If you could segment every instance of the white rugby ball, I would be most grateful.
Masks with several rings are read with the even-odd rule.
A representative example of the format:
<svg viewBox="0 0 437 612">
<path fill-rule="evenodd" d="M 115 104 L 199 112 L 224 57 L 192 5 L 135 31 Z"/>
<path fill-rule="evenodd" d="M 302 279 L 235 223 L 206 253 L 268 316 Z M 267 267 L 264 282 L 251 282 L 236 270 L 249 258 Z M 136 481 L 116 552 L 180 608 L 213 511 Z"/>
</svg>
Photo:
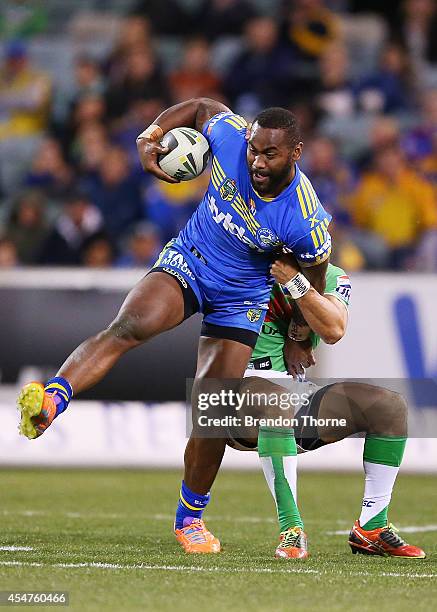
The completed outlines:
<svg viewBox="0 0 437 612">
<path fill-rule="evenodd" d="M 169 153 L 160 156 L 158 162 L 161 169 L 169 175 L 181 181 L 188 181 L 200 175 L 206 168 L 209 158 L 210 151 L 208 142 L 202 134 L 194 129 L 186 127 L 175 128 L 166 133 L 161 141 L 162 145 L 169 148 Z"/>
</svg>

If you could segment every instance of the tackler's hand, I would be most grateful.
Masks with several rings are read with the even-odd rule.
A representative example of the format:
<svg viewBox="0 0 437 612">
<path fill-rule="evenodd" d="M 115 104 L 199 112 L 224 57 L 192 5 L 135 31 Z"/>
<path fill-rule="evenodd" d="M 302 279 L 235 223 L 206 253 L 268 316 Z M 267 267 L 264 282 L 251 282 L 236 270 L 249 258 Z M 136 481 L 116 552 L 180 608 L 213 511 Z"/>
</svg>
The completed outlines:
<svg viewBox="0 0 437 612">
<path fill-rule="evenodd" d="M 272 264 L 271 268 L 271 272 L 277 282 L 284 285 L 292 279 L 300 270 L 296 261 L 293 256 L 287 255 L 283 255 Z"/>
<path fill-rule="evenodd" d="M 288 373 L 295 378 L 305 375 L 305 369 L 315 365 L 316 363 L 310 339 L 300 342 L 295 341 L 288 338 L 285 343 L 283 351 L 284 355 L 284 358 Z"/>
</svg>

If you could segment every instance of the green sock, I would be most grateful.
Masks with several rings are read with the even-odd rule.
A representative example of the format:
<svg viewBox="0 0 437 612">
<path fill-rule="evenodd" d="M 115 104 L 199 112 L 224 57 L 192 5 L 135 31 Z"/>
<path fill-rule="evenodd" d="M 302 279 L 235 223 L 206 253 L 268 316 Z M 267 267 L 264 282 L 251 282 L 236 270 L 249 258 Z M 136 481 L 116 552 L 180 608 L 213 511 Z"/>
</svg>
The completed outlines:
<svg viewBox="0 0 437 612">
<path fill-rule="evenodd" d="M 258 439 L 258 452 L 267 483 L 276 503 L 279 523 L 281 532 L 296 526 L 303 528 L 303 523 L 296 503 L 297 475 L 297 448 L 293 430 L 289 429 L 265 428 L 260 428 Z"/>
<path fill-rule="evenodd" d="M 407 438 L 401 437 L 387 437 L 368 435 L 365 441 L 363 457 L 363 461 L 366 478 L 364 495 L 361 513 L 359 521 L 362 528 L 368 530 L 384 527 L 388 524 L 388 509 L 394 485 L 404 453 Z"/>
</svg>

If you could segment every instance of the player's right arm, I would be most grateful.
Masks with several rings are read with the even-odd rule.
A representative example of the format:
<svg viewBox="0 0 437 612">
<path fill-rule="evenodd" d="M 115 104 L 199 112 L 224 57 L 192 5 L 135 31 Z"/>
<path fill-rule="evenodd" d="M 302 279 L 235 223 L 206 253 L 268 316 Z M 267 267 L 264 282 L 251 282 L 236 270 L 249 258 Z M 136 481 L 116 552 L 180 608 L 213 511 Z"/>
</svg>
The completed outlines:
<svg viewBox="0 0 437 612">
<path fill-rule="evenodd" d="M 232 112 L 224 104 L 209 98 L 195 98 L 170 107 L 161 113 L 150 126 L 143 131 L 137 138 L 137 149 L 143 169 L 160 179 L 170 183 L 177 183 L 178 181 L 164 172 L 158 165 L 159 155 L 167 153 L 168 149 L 161 146 L 160 141 L 165 133 L 174 128 L 181 127 L 191 127 L 201 132 L 206 123 L 217 114 L 224 112 Z"/>
<path fill-rule="evenodd" d="M 323 341 L 328 344 L 333 344 L 339 341 L 344 335 L 347 327 L 348 315 L 347 305 L 348 299 L 339 294 L 332 293 L 322 295 L 317 291 L 308 282 L 308 286 L 302 291 L 302 295 L 294 298 L 310 329 L 315 333 L 320 336 Z M 281 259 L 274 262 L 271 270 L 276 281 L 286 287 L 301 276 L 298 265 L 292 263 L 292 259 L 288 256 L 287 260 Z"/>
</svg>

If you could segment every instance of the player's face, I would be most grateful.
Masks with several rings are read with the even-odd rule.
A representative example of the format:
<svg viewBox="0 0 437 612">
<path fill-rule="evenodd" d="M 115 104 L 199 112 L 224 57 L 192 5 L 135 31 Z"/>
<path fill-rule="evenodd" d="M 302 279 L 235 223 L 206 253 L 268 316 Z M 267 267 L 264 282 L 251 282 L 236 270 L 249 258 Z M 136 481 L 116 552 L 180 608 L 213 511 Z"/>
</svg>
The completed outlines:
<svg viewBox="0 0 437 612">
<path fill-rule="evenodd" d="M 247 154 L 247 160 L 252 186 L 263 197 L 276 197 L 292 181 L 295 171 L 294 162 L 300 158 L 302 150 L 302 143 L 291 144 L 286 131 L 281 129 L 262 128 L 255 122 L 251 129 L 248 141 Z"/>
</svg>

